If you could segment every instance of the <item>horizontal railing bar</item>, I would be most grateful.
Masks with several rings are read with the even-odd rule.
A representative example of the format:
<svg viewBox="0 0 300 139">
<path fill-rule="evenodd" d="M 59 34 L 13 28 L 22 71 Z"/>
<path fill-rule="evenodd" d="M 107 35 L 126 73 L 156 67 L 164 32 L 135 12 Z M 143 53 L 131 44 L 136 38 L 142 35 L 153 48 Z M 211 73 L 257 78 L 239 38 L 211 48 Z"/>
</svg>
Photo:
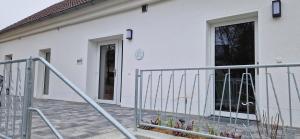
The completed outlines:
<svg viewBox="0 0 300 139">
<path fill-rule="evenodd" d="M 17 63 L 26 62 L 27 59 L 19 59 L 15 60 L 12 60 L 2 61 L 1 60 L 0 65 L 4 64 L 8 64 Z"/>
<path fill-rule="evenodd" d="M 41 62 L 47 67 L 60 79 L 68 86 L 74 91 L 83 99 L 89 104 L 98 112 L 102 115 L 109 121 L 120 131 L 127 137 L 131 139 L 136 139 L 136 137 L 132 134 L 122 125 L 114 118 L 107 112 L 98 104 L 84 92 L 75 85 L 69 80 L 61 73 L 49 63 L 44 59 L 42 58 L 34 58 L 37 59 Z"/>
<path fill-rule="evenodd" d="M 241 65 L 223 66 L 209 66 L 205 67 L 191 68 L 175 68 L 157 69 L 142 69 L 139 71 L 165 71 L 182 70 L 206 70 L 223 69 L 234 69 L 251 68 L 273 68 L 278 67 L 276 68 L 285 67 L 299 67 L 300 65 L 300 63 L 288 63 L 286 64 L 275 64 L 257 65 Z M 26 62 L 27 59 L 17 59 L 15 60 L 1 61 L 0 64 L 8 64 L 13 63 Z M 39 57 L 34 57 L 36 58 L 32 58 L 32 60 L 36 61 L 40 61 L 42 59 Z"/>
<path fill-rule="evenodd" d="M 300 67 L 300 64 L 298 63 L 296 64 L 281 64 L 265 65 L 240 65 L 224 66 L 209 66 L 205 67 L 191 68 L 175 68 L 171 69 L 173 68 L 159 69 L 142 69 L 139 71 L 145 71 L 143 72 L 152 71 L 172 71 L 177 70 L 181 71 L 188 70 L 208 70 L 225 69 L 240 69 L 251 68 L 249 69 L 254 68 L 275 68 L 292 67 Z"/>
<path fill-rule="evenodd" d="M 0 133 L 0 138 L 7 139 L 12 139 L 12 138 L 4 135 Z"/>
<path fill-rule="evenodd" d="M 212 135 L 210 134 L 197 132 L 185 130 L 176 128 L 174 128 L 163 126 L 156 125 L 144 123 L 140 123 L 140 125 L 144 126 L 148 126 L 150 127 L 163 129 L 168 130 L 179 132 L 190 134 L 197 135 L 203 137 L 209 138 L 220 139 L 232 139 L 230 138 L 224 137 Z"/>
<path fill-rule="evenodd" d="M 34 111 L 37 112 L 37 113 L 43 120 L 48 126 L 58 139 L 63 139 L 62 135 L 61 135 L 51 123 L 41 111 L 42 110 L 40 110 L 36 108 L 30 108 L 32 107 L 28 108 L 30 111 Z"/>
</svg>

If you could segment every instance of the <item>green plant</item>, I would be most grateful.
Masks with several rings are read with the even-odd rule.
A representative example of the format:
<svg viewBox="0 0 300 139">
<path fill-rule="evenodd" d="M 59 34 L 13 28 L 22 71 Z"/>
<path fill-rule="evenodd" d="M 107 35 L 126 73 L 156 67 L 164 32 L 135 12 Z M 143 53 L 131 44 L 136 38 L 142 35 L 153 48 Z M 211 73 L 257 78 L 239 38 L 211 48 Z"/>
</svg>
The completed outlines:
<svg viewBox="0 0 300 139">
<path fill-rule="evenodd" d="M 216 129 L 212 126 L 210 126 L 207 122 L 208 132 L 209 134 L 214 135 L 218 135 L 218 133 Z"/>
<path fill-rule="evenodd" d="M 271 127 L 270 138 L 272 139 L 276 139 L 278 134 L 277 131 L 278 133 L 279 121 L 279 114 L 276 114 L 275 119 L 274 117 L 274 122 L 273 120 L 273 116 L 271 119 Z"/>
<path fill-rule="evenodd" d="M 175 123 L 174 119 L 172 118 L 168 118 L 167 122 L 167 126 L 170 127 L 174 127 Z"/>
<path fill-rule="evenodd" d="M 271 116 L 270 123 L 269 125 L 269 117 L 268 117 L 266 112 L 264 110 L 263 112 L 262 121 L 261 125 L 258 121 L 257 124 L 258 132 L 264 134 L 266 138 L 267 137 L 272 139 L 276 139 L 278 135 L 279 124 L 280 118 L 279 120 L 280 116 L 279 113 L 276 113 L 275 117 Z M 282 134 L 283 136 L 284 129 L 282 129 Z M 259 128 L 259 125 L 263 126 L 261 127 L 263 128 Z M 260 134 L 260 138 L 262 138 L 261 136 Z M 282 125 L 283 128 L 284 125 Z M 283 122 L 281 123 L 283 124 Z"/>
<path fill-rule="evenodd" d="M 158 126 L 159 124 L 161 126 L 162 125 L 161 114 L 159 112 L 157 115 Z"/>
</svg>

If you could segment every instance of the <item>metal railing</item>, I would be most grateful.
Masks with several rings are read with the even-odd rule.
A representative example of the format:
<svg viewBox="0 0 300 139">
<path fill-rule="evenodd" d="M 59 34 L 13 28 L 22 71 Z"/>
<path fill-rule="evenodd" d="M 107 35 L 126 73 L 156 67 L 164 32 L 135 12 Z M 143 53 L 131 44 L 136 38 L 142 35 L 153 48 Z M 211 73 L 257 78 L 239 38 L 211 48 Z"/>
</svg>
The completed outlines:
<svg viewBox="0 0 300 139">
<path fill-rule="evenodd" d="M 44 114 L 38 108 L 34 108 L 32 103 L 34 87 L 35 63 L 40 62 L 46 67 L 55 75 L 68 86 L 98 112 L 102 115 L 116 127 L 120 131 L 128 138 L 135 139 L 136 137 L 132 134 L 115 119 L 98 104 L 75 85 L 69 80 L 61 73 L 43 58 L 31 58 L 27 59 L 15 60 L 0 62 L 0 66 L 2 66 L 3 70 L 3 75 L 0 79 L 0 86 L 1 94 L 0 101 L 1 105 L 0 110 L 0 137 L 9 139 L 20 138 L 24 138 L 28 139 L 32 137 L 31 136 L 32 112 L 36 112 L 42 119 L 51 130 L 57 138 L 62 139 L 62 136 L 50 122 Z"/>
<path fill-rule="evenodd" d="M 25 74 L 24 72 L 26 68 L 26 60 L 13 60 L 15 61 L 10 61 L 0 62 L 1 69 L 2 71 L 0 81 L 0 132 L 0 137 L 3 138 L 15 138 L 18 136 L 22 135 L 23 120 L 25 120 L 21 117 L 24 115 L 25 111 L 23 111 L 24 105 L 24 82 Z"/>
<path fill-rule="evenodd" d="M 243 65 L 194 68 L 158 69 L 137 69 L 135 77 L 135 107 L 136 127 L 147 129 L 158 128 L 171 131 L 176 135 L 186 136 L 193 135 L 197 135 L 210 138 L 233 138 L 237 136 L 244 136 L 252 138 L 271 138 L 275 136 L 290 137 L 290 129 L 295 127 L 293 117 L 300 114 L 295 104 L 294 106 L 292 96 L 297 96 L 297 104 L 300 105 L 300 95 L 296 75 L 300 75 L 300 64 L 279 64 L 277 65 Z M 278 94 L 279 90 L 282 93 Z M 288 96 L 286 100 L 285 96 Z"/>
</svg>

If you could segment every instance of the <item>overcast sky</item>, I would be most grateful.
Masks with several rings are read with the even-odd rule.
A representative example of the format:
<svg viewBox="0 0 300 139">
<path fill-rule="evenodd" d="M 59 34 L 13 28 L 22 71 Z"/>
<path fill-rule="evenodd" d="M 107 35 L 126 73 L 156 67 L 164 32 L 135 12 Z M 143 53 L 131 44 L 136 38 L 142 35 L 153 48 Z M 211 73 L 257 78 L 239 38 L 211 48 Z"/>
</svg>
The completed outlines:
<svg viewBox="0 0 300 139">
<path fill-rule="evenodd" d="M 0 9 L 0 30 L 22 19 L 43 9 L 51 5 L 60 1 L 62 0 L 1 0 Z"/>
</svg>

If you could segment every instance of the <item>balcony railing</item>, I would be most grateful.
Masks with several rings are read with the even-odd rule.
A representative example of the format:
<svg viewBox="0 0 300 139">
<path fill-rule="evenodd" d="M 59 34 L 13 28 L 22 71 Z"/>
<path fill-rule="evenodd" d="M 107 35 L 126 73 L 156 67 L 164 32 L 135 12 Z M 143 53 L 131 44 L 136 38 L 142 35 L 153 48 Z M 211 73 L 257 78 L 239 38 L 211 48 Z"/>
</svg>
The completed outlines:
<svg viewBox="0 0 300 139">
<path fill-rule="evenodd" d="M 172 131 L 173 134 L 182 136 L 195 135 L 211 138 L 237 138 L 241 136 L 256 138 L 272 138 L 280 136 L 287 137 L 293 136 L 292 129 L 300 126 L 299 118 L 300 109 L 296 106 L 300 104 L 300 95 L 298 87 L 297 79 L 300 75 L 300 64 L 280 64 L 276 65 L 245 65 L 192 68 L 160 69 L 137 69 L 135 83 L 135 101 L 136 123 L 137 127 L 148 129 L 157 128 Z"/>
</svg>

